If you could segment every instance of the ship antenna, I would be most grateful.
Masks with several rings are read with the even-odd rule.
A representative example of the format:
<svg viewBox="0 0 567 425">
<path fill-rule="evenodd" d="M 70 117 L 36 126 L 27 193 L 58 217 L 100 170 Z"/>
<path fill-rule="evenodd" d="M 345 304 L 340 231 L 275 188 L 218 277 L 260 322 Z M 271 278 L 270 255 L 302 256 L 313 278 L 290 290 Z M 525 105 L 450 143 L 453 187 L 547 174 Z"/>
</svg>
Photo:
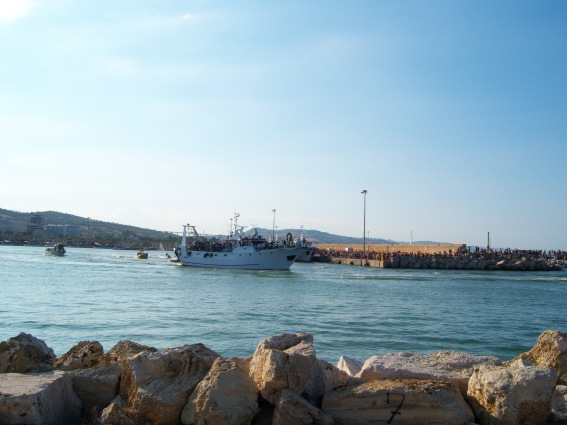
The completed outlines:
<svg viewBox="0 0 567 425">
<path fill-rule="evenodd" d="M 234 220 L 235 222 L 234 225 L 236 229 L 238 225 L 237 222 L 239 216 L 240 218 L 240 214 L 238 213 L 234 213 L 235 217 Z"/>
</svg>

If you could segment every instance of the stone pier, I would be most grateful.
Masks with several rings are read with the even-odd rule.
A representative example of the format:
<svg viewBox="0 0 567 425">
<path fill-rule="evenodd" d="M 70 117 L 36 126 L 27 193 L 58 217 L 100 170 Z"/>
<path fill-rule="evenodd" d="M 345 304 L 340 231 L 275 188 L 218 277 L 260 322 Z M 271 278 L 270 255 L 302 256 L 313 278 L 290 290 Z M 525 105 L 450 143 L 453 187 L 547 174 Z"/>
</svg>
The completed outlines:
<svg viewBox="0 0 567 425">
<path fill-rule="evenodd" d="M 366 255 L 358 245 L 357 249 L 336 245 L 332 246 L 318 245 L 318 253 L 314 259 L 316 261 L 336 264 L 382 268 L 468 270 L 496 270 L 519 271 L 559 271 L 567 267 L 567 261 L 546 256 L 537 251 L 524 251 L 498 252 L 467 249 L 466 245 L 448 244 L 436 244 L 432 245 L 367 245 Z"/>
</svg>

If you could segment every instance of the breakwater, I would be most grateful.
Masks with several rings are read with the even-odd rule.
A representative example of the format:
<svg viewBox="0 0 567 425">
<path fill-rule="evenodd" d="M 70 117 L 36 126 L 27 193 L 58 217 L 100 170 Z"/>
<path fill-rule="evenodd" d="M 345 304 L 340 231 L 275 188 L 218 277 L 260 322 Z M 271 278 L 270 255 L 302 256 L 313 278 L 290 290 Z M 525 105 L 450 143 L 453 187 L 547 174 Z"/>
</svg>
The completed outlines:
<svg viewBox="0 0 567 425">
<path fill-rule="evenodd" d="M 81 341 L 58 359 L 44 341 L 24 333 L 0 343 L 0 424 L 101 424 L 132 425 L 152 423 L 158 425 L 304 425 L 364 425 L 372 423 L 417 424 L 462 424 L 475 422 L 481 425 L 531 423 L 562 424 L 567 418 L 567 334 L 553 329 L 541 333 L 533 349 L 505 363 L 492 356 L 474 356 L 463 352 L 443 351 L 422 355 L 405 352 L 370 357 L 364 361 L 342 356 L 336 366 L 316 358 L 313 335 L 306 333 L 288 333 L 275 335 L 260 341 L 253 355 L 249 358 L 223 357 L 201 343 L 162 350 L 125 340 L 118 343 L 106 353 L 98 341 Z"/>
<path fill-rule="evenodd" d="M 510 250 L 502 251 L 475 250 L 471 252 L 462 245 L 454 251 L 450 249 L 442 252 L 430 250 L 429 252 L 416 250 L 412 252 L 402 251 L 363 251 L 328 249 L 319 249 L 315 261 L 362 266 L 386 268 L 415 269 L 475 270 L 537 271 L 559 271 L 567 267 L 567 253 L 560 251 L 551 252 Z"/>
</svg>

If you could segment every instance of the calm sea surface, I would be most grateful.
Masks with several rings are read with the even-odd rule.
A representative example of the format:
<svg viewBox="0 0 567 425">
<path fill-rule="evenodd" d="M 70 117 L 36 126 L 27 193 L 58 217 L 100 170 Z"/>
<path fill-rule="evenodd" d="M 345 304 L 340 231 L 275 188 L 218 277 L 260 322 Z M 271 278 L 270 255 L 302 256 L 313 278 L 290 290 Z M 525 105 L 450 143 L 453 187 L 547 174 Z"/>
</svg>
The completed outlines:
<svg viewBox="0 0 567 425">
<path fill-rule="evenodd" d="M 289 272 L 234 271 L 180 267 L 163 258 L 164 252 L 150 251 L 148 260 L 135 259 L 135 251 L 76 248 L 68 248 L 65 257 L 44 256 L 44 248 L 0 246 L 0 342 L 24 332 L 43 340 L 59 357 L 80 341 L 97 339 L 107 351 L 120 340 L 126 339 L 161 349 L 201 342 L 224 356 L 246 357 L 252 354 L 261 339 L 283 332 L 307 332 L 314 335 L 317 357 L 335 364 L 342 354 L 363 361 L 372 355 L 403 351 L 421 353 L 449 349 L 481 355 L 495 355 L 506 361 L 531 348 L 543 330 L 555 329 L 567 332 L 567 272 L 497 272 L 376 269 L 342 265 L 295 263 Z"/>
</svg>

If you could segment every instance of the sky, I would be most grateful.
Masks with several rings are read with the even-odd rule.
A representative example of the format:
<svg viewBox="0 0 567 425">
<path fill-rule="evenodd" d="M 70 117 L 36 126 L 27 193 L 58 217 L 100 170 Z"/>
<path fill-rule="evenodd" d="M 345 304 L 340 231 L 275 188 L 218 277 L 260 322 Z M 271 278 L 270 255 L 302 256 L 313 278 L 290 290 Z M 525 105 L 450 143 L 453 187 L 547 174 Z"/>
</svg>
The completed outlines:
<svg viewBox="0 0 567 425">
<path fill-rule="evenodd" d="M 492 247 L 567 250 L 567 197 L 565 167 L 567 156 L 567 4 L 564 0 L 535 1 L 441 0 L 280 1 L 136 0 L 0 0 L 0 208 L 26 212 L 53 210 L 99 220 L 175 232 L 188 222 L 204 233 L 227 233 L 233 213 L 240 213 L 239 224 L 247 227 L 312 229 L 347 236 L 391 239 L 400 242 L 424 240 L 486 246 L 489 231 Z"/>
</svg>

